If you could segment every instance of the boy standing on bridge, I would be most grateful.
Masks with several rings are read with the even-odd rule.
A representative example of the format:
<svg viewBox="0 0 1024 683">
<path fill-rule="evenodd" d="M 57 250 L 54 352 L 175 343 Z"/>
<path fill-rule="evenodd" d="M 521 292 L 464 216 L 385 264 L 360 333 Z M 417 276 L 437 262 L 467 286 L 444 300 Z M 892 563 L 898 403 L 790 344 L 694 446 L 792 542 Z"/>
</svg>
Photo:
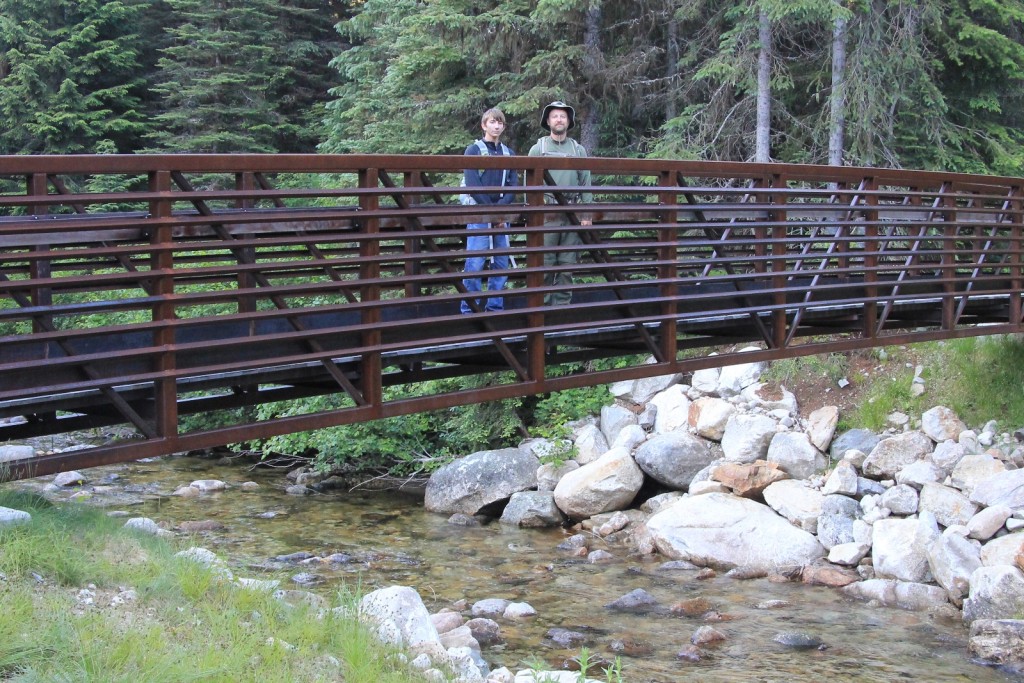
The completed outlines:
<svg viewBox="0 0 1024 683">
<path fill-rule="evenodd" d="M 509 237 L 507 233 L 493 233 L 492 226 L 500 230 L 509 228 L 507 223 L 468 223 L 467 251 L 479 253 L 467 257 L 463 273 L 472 274 L 482 271 L 487 260 L 482 252 L 490 251 L 505 252 L 491 254 L 489 259 L 491 270 L 506 271 L 509 266 Z M 519 184 L 516 170 L 488 169 L 464 169 L 464 180 L 466 193 L 460 196 L 462 204 L 495 205 L 508 205 L 515 199 L 515 192 L 492 193 L 474 192 L 474 188 L 491 187 L 514 187 Z M 481 126 L 484 136 L 466 148 L 465 155 L 471 156 L 514 155 L 512 150 L 499 140 L 505 128 L 505 116 L 499 108 L 487 109 L 481 117 Z M 487 278 L 487 292 L 502 291 L 507 281 L 507 275 L 492 275 Z M 503 298 L 499 296 L 489 296 L 483 306 L 485 311 L 503 311 Z M 469 293 L 480 292 L 482 288 L 481 277 L 465 277 L 462 282 Z M 463 300 L 460 305 L 461 313 L 472 313 L 469 300 Z"/>
<path fill-rule="evenodd" d="M 538 139 L 537 143 L 530 149 L 529 156 L 571 157 L 587 157 L 586 149 L 566 134 L 575 126 L 575 113 L 572 107 L 560 101 L 553 101 L 544 108 L 540 121 L 541 127 L 549 131 L 550 135 Z M 545 276 L 544 281 L 546 286 L 559 285 L 572 285 L 573 279 L 571 270 L 551 271 L 554 266 L 575 266 L 578 261 L 578 251 L 559 251 L 544 253 Z M 550 170 L 549 174 L 556 186 L 591 186 L 591 174 L 589 170 Z M 550 231 L 544 234 L 544 246 L 549 247 L 581 246 L 583 242 L 578 231 Z M 571 302 L 571 291 L 555 291 L 545 296 L 545 305 L 565 305 Z M 545 214 L 545 227 L 571 225 L 567 212 Z M 593 198 L 590 192 L 561 193 L 569 203 L 591 203 Z M 558 204 L 553 194 L 545 195 L 545 204 Z M 580 226 L 588 226 L 592 224 L 591 220 L 580 219 Z"/>
</svg>

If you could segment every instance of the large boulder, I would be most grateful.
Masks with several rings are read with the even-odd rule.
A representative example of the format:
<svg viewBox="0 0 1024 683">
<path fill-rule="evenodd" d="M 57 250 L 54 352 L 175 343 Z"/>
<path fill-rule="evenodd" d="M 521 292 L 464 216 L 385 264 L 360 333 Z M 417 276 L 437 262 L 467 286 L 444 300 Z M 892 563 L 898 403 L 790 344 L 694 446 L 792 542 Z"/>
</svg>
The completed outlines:
<svg viewBox="0 0 1024 683">
<path fill-rule="evenodd" d="M 837 406 L 824 406 L 814 411 L 807 417 L 806 430 L 811 443 L 820 451 L 826 451 L 833 439 L 838 422 L 839 410 Z"/>
<path fill-rule="evenodd" d="M 660 552 L 673 559 L 685 560 L 698 565 L 725 568 L 741 566 L 768 572 L 780 569 L 805 566 L 825 555 L 825 551 L 812 534 L 795 527 L 765 505 L 729 494 L 709 493 L 704 495 L 684 498 L 653 515 L 647 522 L 647 529 Z"/>
<path fill-rule="evenodd" d="M 728 461 L 742 463 L 750 463 L 766 457 L 769 445 L 776 433 L 777 423 L 768 416 L 743 413 L 736 413 L 728 420 L 723 435 L 721 443 L 724 456 Z"/>
<path fill-rule="evenodd" d="M 863 465 L 863 472 L 870 477 L 894 479 L 900 470 L 910 464 L 924 458 L 932 452 L 934 445 L 930 438 L 920 431 L 910 431 L 881 440 L 870 452 Z"/>
<path fill-rule="evenodd" d="M 982 566 L 980 555 L 980 544 L 955 533 L 947 532 L 935 539 L 927 548 L 927 555 L 930 571 L 936 582 L 947 590 L 952 602 L 959 605 L 968 592 L 970 578 L 974 571 Z"/>
<path fill-rule="evenodd" d="M 927 521 L 915 519 L 897 519 L 889 518 L 876 521 L 872 527 L 872 562 L 875 574 L 879 578 L 887 578 L 916 583 L 926 582 L 931 580 L 927 549 L 938 535 L 938 528 L 928 529 Z"/>
<path fill-rule="evenodd" d="M 566 521 L 555 503 L 553 493 L 549 491 L 524 491 L 513 494 L 500 519 L 501 523 L 523 527 L 545 527 L 558 526 Z"/>
<path fill-rule="evenodd" d="M 533 454 L 518 448 L 503 449 L 477 452 L 443 466 L 433 473 L 427 484 L 425 494 L 425 508 L 429 511 L 448 514 L 463 513 L 469 515 L 495 513 L 514 493 L 536 488 L 539 460 Z"/>
<path fill-rule="evenodd" d="M 696 432 L 701 437 L 715 441 L 721 441 L 728 421 L 736 411 L 736 407 L 731 403 L 723 399 L 712 397 L 702 397 L 692 402 L 689 410 L 688 423 Z"/>
<path fill-rule="evenodd" d="M 736 495 L 748 498 L 758 498 L 767 487 L 774 483 L 789 478 L 776 464 L 761 460 L 751 463 L 744 464 L 721 462 L 713 467 L 709 473 L 711 481 L 718 482 L 729 488 Z"/>
<path fill-rule="evenodd" d="M 652 398 L 649 403 L 656 408 L 654 427 L 654 433 L 661 434 L 671 432 L 686 426 L 688 421 L 690 400 L 680 385 L 672 385 Z"/>
<path fill-rule="evenodd" d="M 559 481 L 554 491 L 554 498 L 557 505 L 571 519 L 585 519 L 600 513 L 627 508 L 643 485 L 644 474 L 626 449 L 616 448 L 608 451 L 597 460 L 567 474 Z"/>
<path fill-rule="evenodd" d="M 816 533 L 818 521 L 822 510 L 823 496 L 821 491 L 811 488 L 807 482 L 793 479 L 775 482 L 764 489 L 763 496 L 766 503 L 778 513 L 800 528 L 812 534 Z"/>
<path fill-rule="evenodd" d="M 414 589 L 404 586 L 391 586 L 368 593 L 363 597 L 359 605 L 360 618 L 372 624 L 379 639 L 386 643 L 413 650 L 433 646 L 441 649 L 439 635 L 428 611 L 419 595 Z"/>
<path fill-rule="evenodd" d="M 637 415 L 629 409 L 619 404 L 613 404 L 601 408 L 600 429 L 608 444 L 612 444 L 616 439 L 620 431 L 628 426 L 637 424 Z"/>
<path fill-rule="evenodd" d="M 978 619 L 1012 619 L 1024 614 L 1024 576 L 1019 568 L 1003 565 L 989 567 L 983 566 L 974 571 L 970 578 L 970 594 L 963 604 L 963 620 L 967 625 Z"/>
<path fill-rule="evenodd" d="M 781 432 L 775 434 L 770 442 L 767 454 L 767 461 L 778 465 L 780 469 L 796 479 L 806 479 L 823 470 L 827 465 L 827 461 L 823 453 L 812 445 L 807 435 L 799 432 Z"/>
<path fill-rule="evenodd" d="M 677 431 L 652 437 L 637 448 L 634 454 L 634 459 L 644 473 L 660 483 L 677 490 L 686 490 L 697 473 L 717 458 L 706 442 L 684 431 Z"/>
<path fill-rule="evenodd" d="M 936 406 L 922 414 L 921 430 L 935 442 L 941 442 L 957 438 L 961 432 L 967 429 L 966 424 L 961 421 L 952 410 L 943 406 Z"/>
<path fill-rule="evenodd" d="M 1024 508 L 1024 468 L 1000 473 L 981 480 L 977 484 L 970 496 L 972 501 L 987 507 L 999 505 L 1004 505 L 1014 509 Z"/>
<path fill-rule="evenodd" d="M 846 431 L 834 439 L 830 447 L 830 454 L 833 459 L 841 459 L 850 450 L 855 450 L 864 453 L 870 453 L 873 449 L 881 440 L 880 436 L 866 429 L 857 428 Z"/>
<path fill-rule="evenodd" d="M 861 518 L 863 514 L 861 507 L 855 499 L 840 494 L 832 494 L 823 496 L 822 505 L 822 513 L 818 521 L 817 534 L 820 542 L 826 549 L 830 549 L 837 545 L 854 542 L 854 521 Z"/>
</svg>

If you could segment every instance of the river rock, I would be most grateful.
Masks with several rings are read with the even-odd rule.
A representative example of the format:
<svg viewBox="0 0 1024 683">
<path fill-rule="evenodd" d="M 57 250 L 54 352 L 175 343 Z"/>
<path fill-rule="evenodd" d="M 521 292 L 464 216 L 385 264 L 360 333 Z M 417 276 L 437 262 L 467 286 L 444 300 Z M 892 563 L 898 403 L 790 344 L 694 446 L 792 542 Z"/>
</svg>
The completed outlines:
<svg viewBox="0 0 1024 683">
<path fill-rule="evenodd" d="M 750 405 L 767 411 L 780 410 L 789 415 L 795 415 L 798 410 L 796 396 L 783 387 L 776 388 L 762 383 L 755 383 L 744 388 L 739 396 Z"/>
<path fill-rule="evenodd" d="M 943 406 L 935 406 L 922 414 L 921 423 L 921 430 L 935 442 L 941 442 L 950 439 L 956 439 L 962 431 L 967 429 L 966 425 L 961 421 L 951 409 Z"/>
<path fill-rule="evenodd" d="M 899 515 L 911 515 L 917 513 L 919 505 L 919 495 L 916 489 L 906 484 L 900 484 L 887 489 L 880 497 L 879 504 L 888 509 L 893 513 Z"/>
<path fill-rule="evenodd" d="M 699 392 L 706 394 L 714 393 L 717 389 L 722 367 L 714 367 L 697 370 L 692 375 L 690 381 L 692 387 Z"/>
<path fill-rule="evenodd" d="M 1002 475 L 1007 469 L 1005 464 L 990 454 L 984 453 L 982 454 L 968 454 L 961 459 L 954 468 L 951 474 L 951 484 L 965 493 L 968 497 L 973 497 L 974 490 L 983 481 Z"/>
<path fill-rule="evenodd" d="M 647 403 L 653 396 L 673 385 L 678 384 L 681 378 L 679 373 L 670 374 L 624 381 L 613 384 L 611 388 L 613 395 L 640 405 Z M 655 360 L 651 358 L 646 362 L 651 363 Z"/>
<path fill-rule="evenodd" d="M 919 509 L 933 512 L 939 524 L 947 527 L 957 525 L 966 525 L 979 509 L 965 495 L 955 489 L 935 483 L 927 483 L 922 488 L 919 503 Z"/>
<path fill-rule="evenodd" d="M 565 475 L 555 488 L 554 496 L 557 506 L 571 519 L 585 519 L 598 513 L 623 509 L 636 497 L 644 481 L 644 474 L 626 449 L 612 449 L 595 461 Z"/>
<path fill-rule="evenodd" d="M 715 455 L 705 441 L 682 430 L 661 434 L 652 437 L 637 448 L 633 456 L 636 463 L 643 472 L 658 482 L 673 489 L 684 490 L 688 487 L 696 474 L 715 459 Z"/>
<path fill-rule="evenodd" d="M 788 475 L 780 469 L 777 464 L 768 462 L 764 460 L 759 460 L 749 464 L 729 463 L 722 463 L 715 467 L 711 473 L 712 479 L 731 489 L 734 494 L 747 498 L 754 498 L 760 496 L 767 487 L 775 482 L 787 479 Z"/>
<path fill-rule="evenodd" d="M 857 566 L 860 562 L 870 552 L 871 547 L 868 543 L 856 542 L 851 542 L 835 545 L 829 550 L 828 559 L 829 562 L 845 566 Z"/>
<path fill-rule="evenodd" d="M 0 527 L 16 525 L 31 522 L 31 514 L 27 512 L 15 509 L 0 506 Z"/>
<path fill-rule="evenodd" d="M 865 454 L 870 453 L 873 449 L 880 441 L 881 437 L 867 429 L 862 429 L 861 428 L 848 430 L 834 439 L 830 447 L 830 454 L 833 459 L 842 459 L 848 450 L 855 450 Z"/>
<path fill-rule="evenodd" d="M 639 424 L 626 425 L 620 432 L 609 448 L 624 448 L 629 451 L 631 451 L 644 442 L 647 438 L 647 434 Z"/>
<path fill-rule="evenodd" d="M 938 528 L 931 528 L 926 519 L 890 519 L 877 520 L 873 525 L 872 540 L 872 564 L 876 577 L 895 579 L 906 582 L 919 583 L 931 580 L 928 561 L 927 548 L 938 534 Z"/>
<path fill-rule="evenodd" d="M 688 419 L 688 423 L 700 437 L 715 441 L 721 441 L 728 421 L 736 411 L 736 407 L 728 401 L 714 397 L 701 397 L 691 403 Z"/>
<path fill-rule="evenodd" d="M 819 490 L 812 489 L 805 480 L 783 480 L 770 484 L 763 492 L 764 500 L 772 509 L 798 527 L 812 534 L 816 533 L 818 520 L 821 515 L 823 496 Z"/>
<path fill-rule="evenodd" d="M 497 598 L 489 598 L 480 600 L 473 604 L 471 608 L 471 613 L 473 617 L 485 617 L 489 618 L 502 616 L 507 607 L 511 604 L 509 600 Z"/>
<path fill-rule="evenodd" d="M 440 635 L 460 627 L 464 625 L 464 619 L 458 612 L 452 611 L 443 611 L 431 615 L 431 620 Z"/>
<path fill-rule="evenodd" d="M 482 646 L 490 646 L 501 642 L 502 638 L 499 624 L 492 619 L 484 617 L 477 617 L 467 621 L 465 624 L 470 629 L 473 636 Z"/>
<path fill-rule="evenodd" d="M 88 480 L 80 471 L 68 471 L 66 472 L 62 472 L 56 475 L 53 481 L 54 485 L 60 487 L 64 487 L 81 485 L 87 482 Z"/>
<path fill-rule="evenodd" d="M 690 400 L 680 385 L 674 385 L 659 393 L 650 400 L 650 405 L 656 406 L 656 414 L 654 428 L 655 434 L 664 434 L 687 426 L 689 412 Z"/>
<path fill-rule="evenodd" d="M 568 460 L 559 465 L 551 463 L 542 464 L 538 467 L 537 474 L 537 487 L 538 491 L 553 491 L 559 480 L 567 473 L 577 469 L 581 466 L 579 462 L 575 460 Z"/>
<path fill-rule="evenodd" d="M 796 528 L 765 505 L 732 495 L 717 493 L 711 493 L 697 497 L 681 499 L 672 506 L 653 515 L 647 522 L 647 527 L 659 551 L 673 559 L 686 560 L 699 565 L 723 568 L 745 565 L 771 572 L 782 568 L 802 566 L 824 556 L 825 551 L 812 534 Z"/>
<path fill-rule="evenodd" d="M 777 423 L 768 416 L 744 413 L 737 413 L 730 418 L 724 431 L 721 443 L 724 456 L 728 461 L 742 463 L 750 463 L 766 457 L 770 443 L 776 432 Z"/>
<path fill-rule="evenodd" d="M 580 428 L 574 443 L 576 454 L 575 460 L 581 465 L 594 461 L 609 449 L 609 445 L 607 440 L 598 426 L 594 424 L 587 424 Z"/>
<path fill-rule="evenodd" d="M 839 410 L 837 406 L 824 406 L 814 411 L 807 417 L 806 432 L 810 441 L 814 447 L 823 452 L 827 450 L 835 434 L 839 416 Z"/>
<path fill-rule="evenodd" d="M 478 452 L 452 462 L 435 471 L 428 481 L 425 493 L 425 508 L 429 511 L 449 514 L 459 512 L 470 515 L 487 512 L 510 498 L 514 493 L 535 488 L 537 484 L 536 473 L 540 463 L 536 456 L 518 448 L 504 449 Z"/>
<path fill-rule="evenodd" d="M 1007 667 L 1020 671 L 1024 666 L 1024 620 L 1016 619 L 977 619 L 970 624 L 968 652 L 972 655 L 991 665 Z"/>
<path fill-rule="evenodd" d="M 911 431 L 883 439 L 871 450 L 863 465 L 863 472 L 870 477 L 894 479 L 897 473 L 904 467 L 927 456 L 933 449 L 933 441 L 920 431 Z"/>
<path fill-rule="evenodd" d="M 558 526 L 564 523 L 565 519 L 555 502 L 553 491 L 521 491 L 512 495 L 500 518 L 501 523 L 522 527 L 545 527 Z"/>
<path fill-rule="evenodd" d="M 1024 508 L 1024 468 L 1000 473 L 978 481 L 969 497 L 972 501 L 987 507 L 1002 505 L 1015 509 Z"/>
<path fill-rule="evenodd" d="M 803 633 L 784 632 L 775 635 L 772 640 L 779 644 L 792 649 L 799 650 L 825 649 L 826 647 L 824 643 L 821 639 L 811 635 Z"/>
<path fill-rule="evenodd" d="M 827 463 L 824 455 L 811 444 L 806 434 L 795 432 L 781 432 L 775 434 L 772 438 L 769 445 L 766 458 L 769 463 L 776 463 L 780 469 L 796 479 L 807 479 L 824 469 Z"/>
<path fill-rule="evenodd" d="M 995 538 L 984 544 L 981 550 L 981 558 L 983 566 L 994 566 L 1001 565 L 1014 566 L 1016 557 L 1024 550 L 1024 533 L 1018 532 Z"/>
<path fill-rule="evenodd" d="M 970 578 L 970 593 L 963 606 L 963 620 L 967 625 L 978 619 L 1013 619 L 1024 613 L 1024 576 L 1018 568 L 1004 565 L 981 567 L 974 571 Z"/>
<path fill-rule="evenodd" d="M 967 524 L 968 533 L 971 538 L 983 541 L 990 539 L 1002 527 L 1013 511 L 1010 507 L 1003 505 L 998 505 L 991 507 L 985 508 L 975 514 Z"/>
<path fill-rule="evenodd" d="M 722 397 L 728 397 L 737 395 L 745 388 L 757 382 L 760 377 L 767 367 L 767 363 L 759 361 L 757 362 L 740 364 L 723 367 L 716 388 L 718 395 Z M 741 352 L 761 351 L 758 347 L 744 347 Z"/>
<path fill-rule="evenodd" d="M 35 449 L 31 445 L 11 444 L 0 444 L 0 463 L 9 462 L 31 458 L 35 456 Z"/>
<path fill-rule="evenodd" d="M 856 468 L 853 464 L 844 460 L 837 463 L 831 474 L 827 478 L 821 490 L 824 495 L 839 494 L 850 496 L 856 496 L 858 488 L 858 476 Z"/>
<path fill-rule="evenodd" d="M 951 474 L 957 465 L 968 453 L 967 449 L 961 444 L 952 440 L 947 440 L 937 444 L 929 460 L 943 471 L 945 475 Z"/>
<path fill-rule="evenodd" d="M 946 532 L 935 539 L 927 548 L 927 557 L 930 571 L 936 583 L 945 588 L 954 604 L 959 604 L 964 596 L 968 594 L 970 577 L 982 565 L 980 555 L 980 544 L 971 541 L 958 534 Z"/>
<path fill-rule="evenodd" d="M 628 425 L 637 425 L 637 417 L 635 413 L 626 407 L 616 403 L 601 408 L 600 427 L 602 433 L 609 444 L 613 443 L 622 429 Z"/>
<path fill-rule="evenodd" d="M 198 480 L 191 482 L 190 487 L 194 488 L 203 493 L 217 492 L 226 490 L 227 486 L 225 482 L 218 480 Z"/>
<path fill-rule="evenodd" d="M 948 604 L 945 590 L 937 586 L 920 583 L 907 582 L 888 579 L 870 579 L 854 583 L 840 589 L 842 593 L 852 598 L 867 601 L 874 601 L 886 607 L 897 607 L 908 610 L 923 611 L 944 607 Z"/>
<path fill-rule="evenodd" d="M 862 517 L 861 507 L 856 500 L 845 496 L 832 494 L 824 496 L 822 502 L 822 513 L 818 520 L 817 535 L 819 541 L 825 549 L 829 549 L 840 544 L 854 542 L 853 527 L 854 520 Z"/>
<path fill-rule="evenodd" d="M 916 461 L 902 468 L 896 475 L 895 479 L 897 484 L 909 486 L 919 491 L 925 484 L 932 483 L 936 483 L 942 481 L 946 475 L 943 470 L 930 460 L 926 459 Z"/>
<path fill-rule="evenodd" d="M 608 604 L 605 607 L 614 611 L 637 613 L 646 613 L 655 610 L 659 608 L 659 601 L 646 591 L 642 589 L 638 588 Z"/>
</svg>

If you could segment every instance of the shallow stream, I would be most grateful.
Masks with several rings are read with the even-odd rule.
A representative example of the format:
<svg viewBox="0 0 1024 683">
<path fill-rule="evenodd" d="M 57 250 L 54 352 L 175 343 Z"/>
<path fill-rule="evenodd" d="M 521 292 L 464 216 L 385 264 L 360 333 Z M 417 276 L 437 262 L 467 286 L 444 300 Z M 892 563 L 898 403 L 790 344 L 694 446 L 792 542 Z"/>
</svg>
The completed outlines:
<svg viewBox="0 0 1024 683">
<path fill-rule="evenodd" d="M 664 558 L 627 558 L 622 548 L 607 548 L 621 560 L 595 566 L 555 548 L 567 535 L 561 530 L 520 530 L 495 523 L 479 528 L 452 527 L 443 516 L 425 512 L 420 501 L 396 495 L 339 492 L 300 497 L 285 494 L 284 471 L 248 468 L 205 459 L 181 457 L 87 471 L 90 477 L 117 474 L 111 486 L 145 495 L 144 504 L 119 507 L 133 516 L 147 516 L 172 528 L 184 521 L 217 520 L 225 529 L 198 534 L 195 542 L 228 560 L 237 575 L 260 578 L 271 557 L 302 551 L 321 556 L 343 552 L 354 559 L 343 565 L 296 565 L 291 573 L 314 572 L 326 581 L 310 590 L 329 596 L 343 586 L 366 591 L 394 584 L 413 586 L 432 612 L 464 599 L 470 604 L 487 597 L 529 602 L 539 615 L 516 623 L 500 621 L 504 644 L 484 648 L 483 655 L 492 667 L 507 666 L 515 672 L 527 658 L 541 658 L 555 669 L 579 653 L 579 646 L 563 650 L 545 636 L 552 627 L 582 632 L 591 652 L 609 659 L 620 655 L 624 680 L 630 683 L 684 681 L 745 681 L 767 683 L 909 681 L 983 683 L 1024 679 L 969 661 L 966 630 L 961 623 L 897 609 L 877 608 L 846 599 L 833 589 L 757 580 L 743 581 L 721 577 L 698 581 L 695 571 L 660 571 Z M 667 607 L 685 599 L 702 598 L 728 619 L 709 624 L 728 636 L 724 642 L 702 648 L 706 656 L 696 664 L 676 658 L 704 619 L 668 614 L 614 614 L 604 606 L 638 587 L 645 589 Z M 221 479 L 234 488 L 193 498 L 167 496 L 178 486 L 200 479 Z M 778 634 L 797 632 L 822 640 L 824 649 L 794 650 L 773 641 Z M 246 480 L 260 483 L 259 491 L 247 492 L 237 487 Z M 787 604 L 768 610 L 757 606 L 773 599 Z"/>
</svg>

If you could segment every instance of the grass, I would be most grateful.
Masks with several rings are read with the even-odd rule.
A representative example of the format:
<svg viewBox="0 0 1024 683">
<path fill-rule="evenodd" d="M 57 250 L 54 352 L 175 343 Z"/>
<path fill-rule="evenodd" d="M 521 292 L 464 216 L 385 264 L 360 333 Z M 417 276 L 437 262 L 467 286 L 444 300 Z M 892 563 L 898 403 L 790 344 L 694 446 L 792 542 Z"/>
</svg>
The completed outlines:
<svg viewBox="0 0 1024 683">
<path fill-rule="evenodd" d="M 912 392 L 914 369 L 901 362 L 902 354 L 896 349 L 892 359 L 899 367 L 888 377 L 873 380 L 858 410 L 846 422 L 847 426 L 880 430 L 885 426 L 887 416 L 896 410 L 915 417 L 938 404 L 952 409 L 969 427 L 978 429 L 990 420 L 995 420 L 1002 430 L 1011 430 L 1024 425 L 1024 342 L 1021 336 L 977 337 L 913 345 L 907 350 L 924 369 L 921 376 L 927 389 L 922 396 L 914 396 Z"/>
<path fill-rule="evenodd" d="M 173 556 L 177 549 L 166 540 L 123 530 L 123 520 L 108 519 L 101 511 L 74 506 L 57 507 L 36 496 L 0 491 L 0 505 L 27 511 L 33 516 L 30 523 L 0 528 L 0 679 L 20 682 L 53 681 L 152 683 L 191 681 L 286 681 L 409 682 L 421 680 L 346 612 L 289 606 L 265 592 L 241 589 L 218 579 L 205 566 Z M 138 596 L 112 607 L 109 598 L 130 586 Z M 357 598 L 339 593 L 333 603 L 351 608 Z M 79 601 L 83 588 L 96 595 L 94 605 Z"/>
</svg>

